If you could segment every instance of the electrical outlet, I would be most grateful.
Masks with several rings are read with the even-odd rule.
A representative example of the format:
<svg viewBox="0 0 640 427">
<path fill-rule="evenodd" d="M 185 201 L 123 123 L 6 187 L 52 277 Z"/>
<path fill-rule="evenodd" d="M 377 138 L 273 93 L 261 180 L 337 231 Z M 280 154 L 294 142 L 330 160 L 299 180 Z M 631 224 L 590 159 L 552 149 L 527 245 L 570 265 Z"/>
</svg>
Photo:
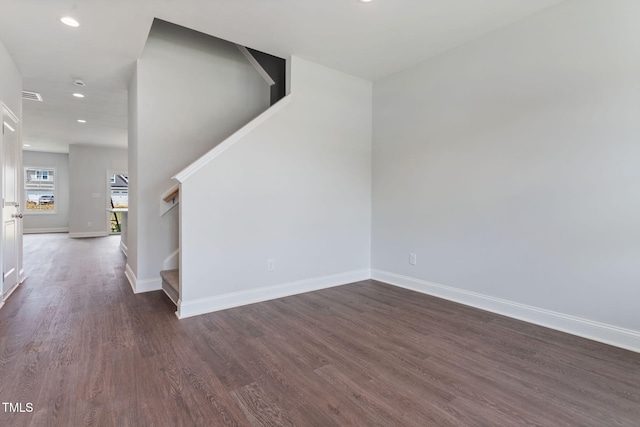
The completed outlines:
<svg viewBox="0 0 640 427">
<path fill-rule="evenodd" d="M 275 271 L 275 260 L 273 259 L 268 259 L 267 264 L 267 271 Z"/>
<path fill-rule="evenodd" d="M 417 261 L 417 255 L 414 253 L 410 253 L 409 256 L 409 264 L 412 265 L 416 265 Z"/>
</svg>

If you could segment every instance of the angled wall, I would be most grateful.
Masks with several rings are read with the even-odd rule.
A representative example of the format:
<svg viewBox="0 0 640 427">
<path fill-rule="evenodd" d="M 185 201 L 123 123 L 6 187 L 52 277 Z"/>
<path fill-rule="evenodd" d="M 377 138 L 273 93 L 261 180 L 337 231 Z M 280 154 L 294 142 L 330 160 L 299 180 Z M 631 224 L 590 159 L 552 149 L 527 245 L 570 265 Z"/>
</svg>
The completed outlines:
<svg viewBox="0 0 640 427">
<path fill-rule="evenodd" d="M 159 274 L 164 259 L 178 247 L 177 208 L 160 217 L 160 196 L 175 183 L 171 177 L 269 107 L 269 87 L 238 49 L 231 43 L 156 19 L 153 25 L 141 58 L 137 61 L 136 72 L 129 91 L 130 129 L 129 153 L 131 172 L 128 275 L 137 292 L 161 288 Z"/>
<path fill-rule="evenodd" d="M 574 0 L 565 2 L 374 84 L 373 266 L 374 277 L 599 339 L 640 349 L 640 285 L 640 143 L 640 3 L 633 1 Z M 409 252 L 417 253 L 417 266 L 409 265 Z"/>
<path fill-rule="evenodd" d="M 288 104 L 182 183 L 181 188 L 181 287 L 179 316 L 183 317 L 369 278 L 370 252 L 371 151 L 371 83 L 295 57 L 291 61 L 291 93 Z"/>
</svg>

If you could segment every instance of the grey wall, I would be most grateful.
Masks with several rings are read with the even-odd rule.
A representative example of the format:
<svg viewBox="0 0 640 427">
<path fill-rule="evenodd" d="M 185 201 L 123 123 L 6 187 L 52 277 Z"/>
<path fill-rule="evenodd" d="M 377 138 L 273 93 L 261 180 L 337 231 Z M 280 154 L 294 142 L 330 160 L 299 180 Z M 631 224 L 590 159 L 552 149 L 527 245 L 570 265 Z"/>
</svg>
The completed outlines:
<svg viewBox="0 0 640 427">
<path fill-rule="evenodd" d="M 51 153 L 31 151 L 23 151 L 23 165 L 26 167 L 32 166 L 39 167 L 52 167 L 56 169 L 55 180 L 56 187 L 55 192 L 55 214 L 25 214 L 23 221 L 24 233 L 52 232 L 66 232 L 69 228 L 69 155 L 65 153 Z"/>
<path fill-rule="evenodd" d="M 130 95 L 130 109 L 137 110 L 137 123 L 131 133 L 130 157 L 133 165 L 131 211 L 129 259 L 129 267 L 140 281 L 155 280 L 160 286 L 159 275 L 163 260 L 178 247 L 177 208 L 160 217 L 160 195 L 176 183 L 170 178 L 237 130 L 269 106 L 270 88 L 233 44 L 161 21 L 155 21 L 143 53 L 137 64 L 137 73 L 130 88 L 138 95 Z M 130 113 L 133 121 L 135 113 Z"/>
<path fill-rule="evenodd" d="M 128 171 L 128 155 L 126 149 L 76 145 L 70 145 L 69 150 L 70 209 L 69 220 L 69 237 L 86 237 L 103 236 L 108 234 L 107 220 L 108 216 L 107 209 L 107 171 Z"/>
<path fill-rule="evenodd" d="M 501 30 L 374 84 L 373 268 L 640 332 L 640 268 L 640 47 L 640 2 L 625 0 L 610 1 L 584 0 L 568 1 Z M 409 252 L 417 253 L 417 266 L 409 265 Z"/>
</svg>

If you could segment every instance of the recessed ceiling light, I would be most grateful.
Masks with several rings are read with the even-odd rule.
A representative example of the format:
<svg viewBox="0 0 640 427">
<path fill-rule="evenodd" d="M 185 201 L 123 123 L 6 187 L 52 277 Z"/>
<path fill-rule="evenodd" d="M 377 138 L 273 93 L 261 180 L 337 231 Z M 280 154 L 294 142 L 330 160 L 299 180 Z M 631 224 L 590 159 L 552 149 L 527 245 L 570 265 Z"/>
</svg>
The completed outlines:
<svg viewBox="0 0 640 427">
<path fill-rule="evenodd" d="M 73 93 L 73 96 L 77 98 L 84 98 L 85 96 L 83 94 L 79 93 Z"/>
<path fill-rule="evenodd" d="M 78 119 L 77 122 L 80 123 L 86 123 L 86 120 L 82 119 Z"/>
<path fill-rule="evenodd" d="M 30 147 L 32 145 L 28 144 L 25 144 L 22 146 L 26 147 Z"/>
<path fill-rule="evenodd" d="M 372 0 L 357 0 L 362 3 L 367 3 L 372 2 Z"/>
<path fill-rule="evenodd" d="M 61 22 L 68 26 L 73 27 L 79 27 L 80 24 L 74 18 L 67 16 L 66 16 L 60 19 Z"/>
</svg>

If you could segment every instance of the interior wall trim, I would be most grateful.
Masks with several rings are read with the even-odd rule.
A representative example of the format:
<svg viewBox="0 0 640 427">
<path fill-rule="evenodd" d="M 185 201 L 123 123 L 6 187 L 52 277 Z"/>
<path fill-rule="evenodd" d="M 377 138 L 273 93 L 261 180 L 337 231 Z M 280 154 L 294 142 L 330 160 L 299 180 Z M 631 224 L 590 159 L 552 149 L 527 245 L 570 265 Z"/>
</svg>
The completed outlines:
<svg viewBox="0 0 640 427">
<path fill-rule="evenodd" d="M 419 279 L 379 270 L 372 270 L 372 279 L 392 285 L 448 300 L 549 328 L 632 351 L 640 353 L 640 332 L 598 322 L 510 301 L 460 289 Z"/>
</svg>

